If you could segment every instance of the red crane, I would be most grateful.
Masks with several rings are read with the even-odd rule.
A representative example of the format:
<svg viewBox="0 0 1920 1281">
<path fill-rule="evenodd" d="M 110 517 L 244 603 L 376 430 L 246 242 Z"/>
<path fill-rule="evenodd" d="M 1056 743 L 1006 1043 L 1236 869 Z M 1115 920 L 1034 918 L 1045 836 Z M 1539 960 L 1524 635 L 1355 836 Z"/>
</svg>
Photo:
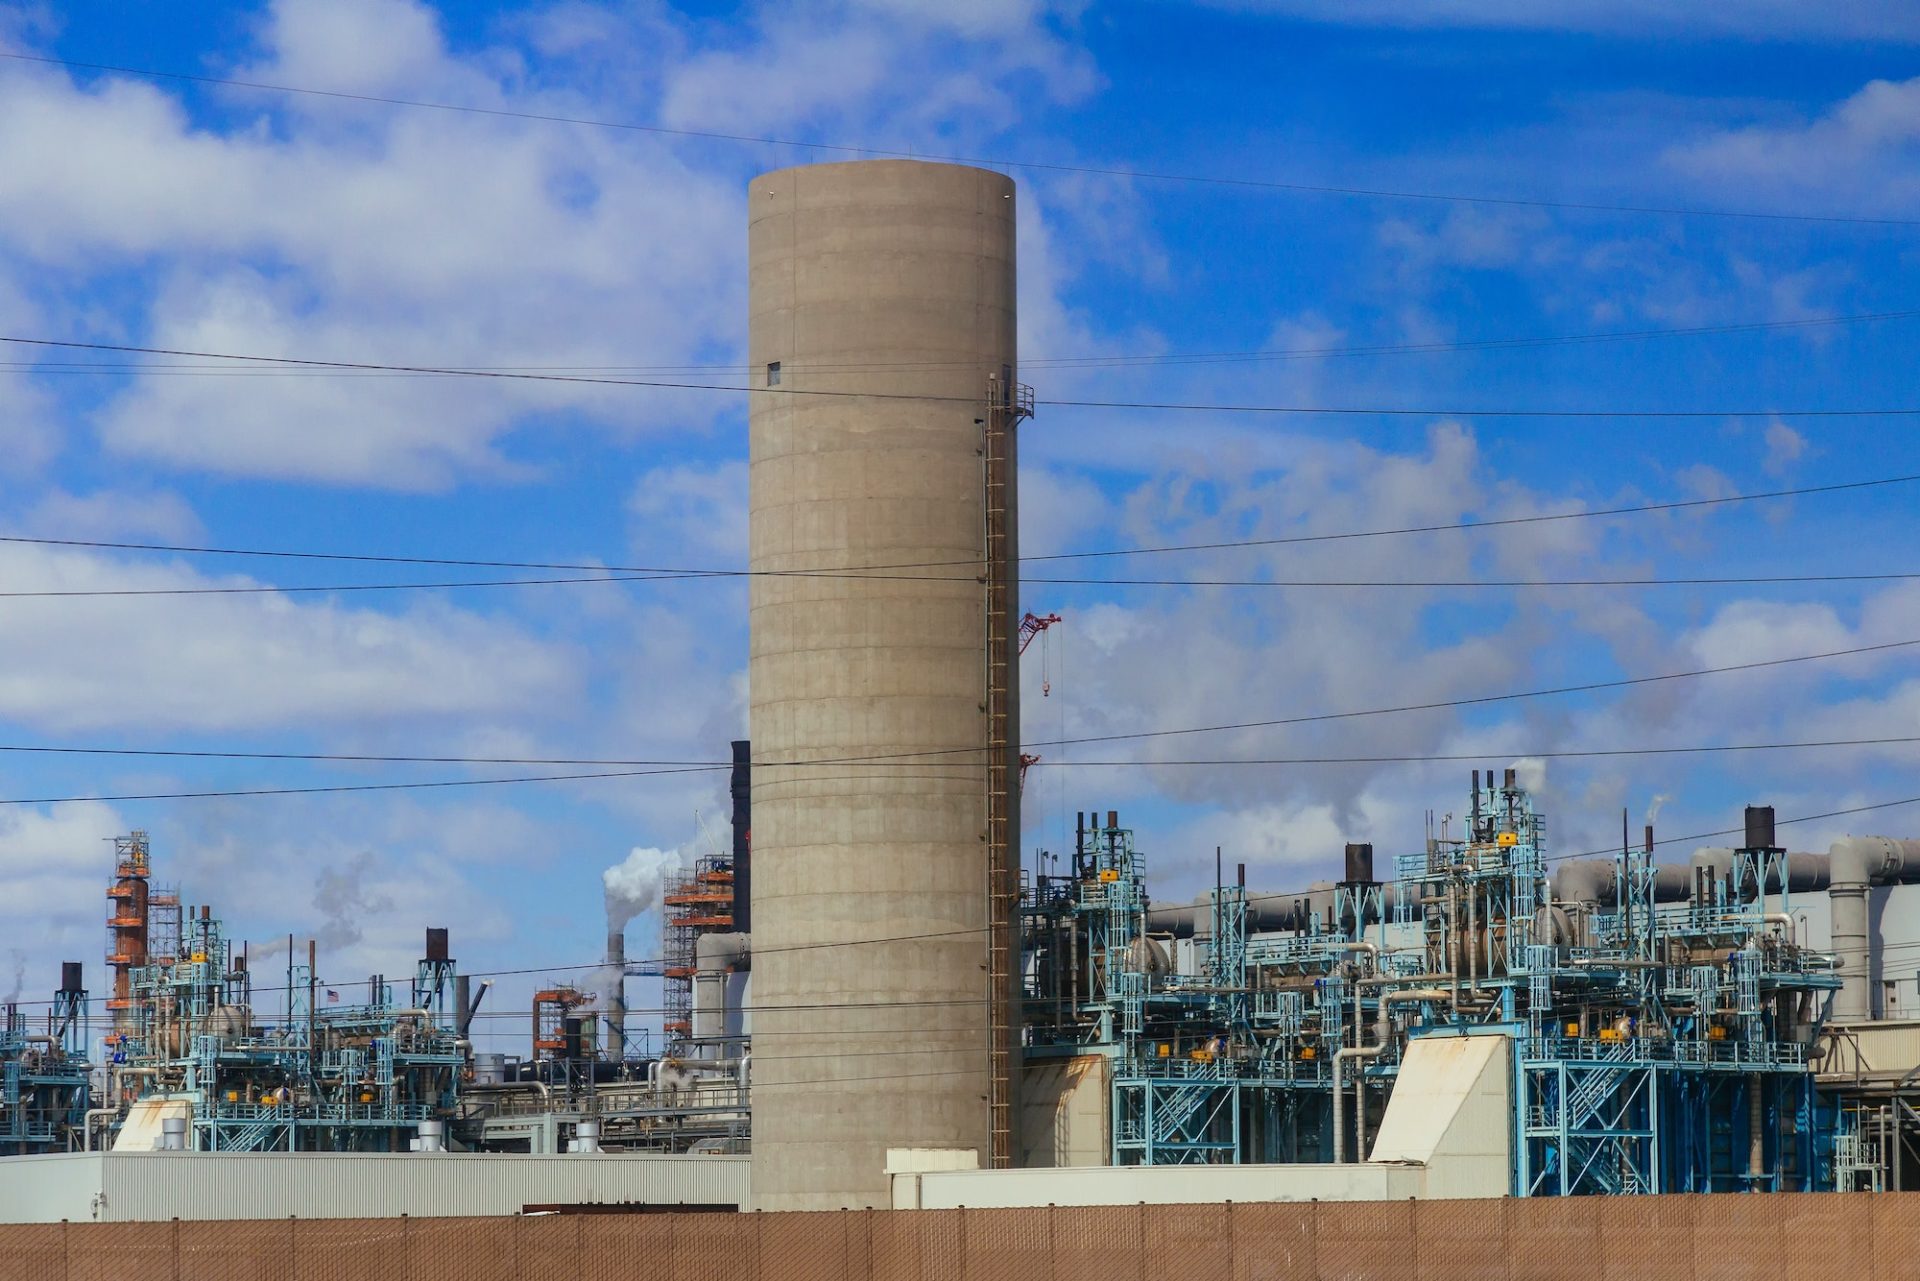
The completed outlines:
<svg viewBox="0 0 1920 1281">
<path fill-rule="evenodd" d="M 1053 625 L 1064 621 L 1058 614 L 1039 616 L 1027 611 L 1019 626 L 1019 634 L 1020 638 L 1019 653 L 1024 654 L 1035 636 L 1043 632 Z"/>
<path fill-rule="evenodd" d="M 1041 616 L 1028 611 L 1021 621 L 1019 628 L 1019 654 L 1024 654 L 1034 638 L 1045 632 L 1053 625 L 1064 621 L 1057 613 Z M 1048 657 L 1043 645 L 1042 666 L 1042 697 L 1050 696 L 1050 677 L 1048 671 Z"/>
</svg>

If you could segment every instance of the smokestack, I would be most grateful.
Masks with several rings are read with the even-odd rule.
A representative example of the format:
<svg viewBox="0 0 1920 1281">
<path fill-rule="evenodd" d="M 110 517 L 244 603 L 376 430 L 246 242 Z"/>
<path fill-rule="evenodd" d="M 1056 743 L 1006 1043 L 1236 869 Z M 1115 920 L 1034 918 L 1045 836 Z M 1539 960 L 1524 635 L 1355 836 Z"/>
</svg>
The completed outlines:
<svg viewBox="0 0 1920 1281">
<path fill-rule="evenodd" d="M 1374 883 L 1373 846 L 1369 843 L 1347 843 L 1345 847 L 1345 881 L 1351 884 Z"/>
<path fill-rule="evenodd" d="M 610 990 L 604 995 L 606 1019 L 608 1028 L 607 1057 L 617 1063 L 624 1058 L 625 1042 L 625 1026 L 627 1010 L 624 994 L 625 963 L 624 926 L 610 931 L 607 939 L 605 964 L 608 971 L 606 982 L 610 984 Z"/>
<path fill-rule="evenodd" d="M 469 976 L 462 974 L 455 976 L 453 990 L 457 1033 L 462 1039 L 469 1038 L 472 1020 L 491 985 L 490 981 L 483 981 L 477 993 L 472 993 Z"/>
<path fill-rule="evenodd" d="M 751 931 L 751 740 L 732 741 L 732 765 L 730 783 L 732 806 L 733 921 L 733 929 L 742 933 Z"/>
<path fill-rule="evenodd" d="M 1772 806 L 1748 806 L 1745 810 L 1745 848 L 1751 850 L 1776 849 L 1775 812 Z"/>
</svg>

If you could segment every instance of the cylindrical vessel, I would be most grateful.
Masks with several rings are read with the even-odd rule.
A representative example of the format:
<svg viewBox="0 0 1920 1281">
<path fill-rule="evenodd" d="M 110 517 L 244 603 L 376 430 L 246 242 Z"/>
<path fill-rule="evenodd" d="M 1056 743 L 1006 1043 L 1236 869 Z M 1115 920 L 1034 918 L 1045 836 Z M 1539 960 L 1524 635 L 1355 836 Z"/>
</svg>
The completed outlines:
<svg viewBox="0 0 1920 1281">
<path fill-rule="evenodd" d="M 886 1149 L 959 1146 L 987 1154 L 990 1134 L 987 997 L 987 615 L 982 577 L 986 516 L 982 447 L 991 378 L 1005 388 L 1015 376 L 1015 185 L 1001 174 L 960 166 L 889 160 L 798 167 L 761 176 L 750 184 L 750 365 L 757 388 L 751 402 L 750 547 L 755 1079 L 752 1153 L 755 1203 L 768 1210 L 887 1206 Z M 874 575 L 784 576 L 825 567 Z M 1012 591 L 1002 629 L 1010 635 L 1020 608 Z M 1017 760 L 1017 719 L 1006 749 Z"/>
<path fill-rule="evenodd" d="M 427 1153 L 438 1153 L 446 1151 L 445 1142 L 445 1122 L 438 1120 L 423 1120 L 418 1123 L 417 1132 L 417 1146 L 414 1150 Z"/>
<path fill-rule="evenodd" d="M 187 1151 L 188 1141 L 188 1122 L 185 1117 L 162 1117 L 159 1149 L 166 1151 Z"/>
</svg>

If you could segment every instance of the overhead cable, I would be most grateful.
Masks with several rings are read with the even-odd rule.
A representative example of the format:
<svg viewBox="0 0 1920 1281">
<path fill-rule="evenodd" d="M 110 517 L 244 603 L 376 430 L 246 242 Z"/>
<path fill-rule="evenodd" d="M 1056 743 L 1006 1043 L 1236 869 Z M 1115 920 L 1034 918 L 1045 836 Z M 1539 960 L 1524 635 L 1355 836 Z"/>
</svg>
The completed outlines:
<svg viewBox="0 0 1920 1281">
<path fill-rule="evenodd" d="M 1222 766 L 1472 762 L 1486 759 L 1611 757 L 1680 754 L 1704 754 L 1918 744 L 1920 736 L 1881 737 L 1752 743 L 1551 750 L 1484 749 L 1436 754 L 1325 756 L 1070 760 L 1037 763 L 1035 768 L 1209 767 Z M 707 770 L 732 767 L 732 760 L 568 758 L 347 754 L 127 748 L 25 744 L 0 744 L 2 754 L 101 756 L 198 760 L 373 764 L 452 764 L 541 766 L 668 767 Z M 984 762 L 937 762 L 861 759 L 861 767 L 895 764 L 914 769 L 937 768 L 972 770 L 985 768 Z M 812 769 L 830 762 L 779 763 L 756 760 L 755 768 Z M 587 778 L 602 776 L 583 774 L 560 777 Z"/>
<path fill-rule="evenodd" d="M 1920 580 L 1920 571 L 1594 579 L 1266 579 L 1164 578 L 1023 576 L 1021 582 L 1032 585 L 1188 589 L 1204 588 L 1300 590 L 1484 590 L 1579 589 L 1833 584 Z M 760 571 L 716 569 L 673 573 L 615 574 L 587 577 L 407 582 L 133 588 L 0 589 L 0 599 L 41 599 L 183 597 L 356 593 L 663 582 L 767 576 L 785 578 L 972 583 L 971 576 L 841 571 Z"/>
<path fill-rule="evenodd" d="M 1768 321 L 1538 335 L 1518 335 L 1447 341 L 1337 346 L 1319 346 L 1204 352 L 1111 353 L 1056 357 L 1023 357 L 1018 365 L 1022 371 L 1128 368 L 1146 366 L 1463 353 L 1654 340 L 1663 338 L 1742 335 L 1920 318 L 1920 310 L 1896 310 Z M 21 361 L 0 363 L 0 367 L 42 373 L 172 376 L 253 375 L 447 377 L 435 371 L 236 369 L 232 365 L 135 362 Z M 437 367 L 475 371 L 597 373 L 681 373 L 751 375 L 753 366 L 726 364 L 589 365 L 585 364 L 493 364 L 483 361 L 435 361 Z M 787 373 L 857 373 L 972 368 L 977 361 L 921 360 L 803 361 L 785 365 Z"/>
<path fill-rule="evenodd" d="M 1728 672 L 1764 669 L 1806 662 L 1884 652 L 1920 645 L 1918 638 L 1840 650 L 1648 676 L 1359 711 L 1323 713 L 1257 721 L 1024 742 L 1023 747 L 1064 746 L 1179 736 L 1461 707 L 1657 683 Z M 0 799 L 0 805 L 29 805 L 397 791 L 579 781 L 721 771 L 732 767 L 730 762 L 667 768 L 513 777 L 313 786 L 184 791 L 98 796 L 72 796 Z M 877 761 L 908 761 L 978 752 L 978 747 L 875 754 L 870 756 L 755 762 L 773 768 L 865 764 Z"/>
<path fill-rule="evenodd" d="M 1295 405 L 1041 398 L 1034 402 L 1041 407 L 1300 417 L 1419 417 L 1567 420 L 1714 420 L 1747 418 L 1845 420 L 1869 420 L 1920 415 L 1920 407 L 1633 409 Z M 275 357 L 14 336 L 0 336 L 0 343 L 50 348 L 66 348 L 217 359 L 330 369 L 388 370 L 487 379 L 738 393 L 759 396 L 828 398 L 979 405 L 984 397 L 760 385 L 742 385 L 411 365 Z"/>
<path fill-rule="evenodd" d="M 208 556 L 446 567 L 591 572 L 600 576 L 637 575 L 648 577 L 775 577 L 808 574 L 869 574 L 880 571 L 975 567 L 984 563 L 979 559 L 851 565 L 820 565 L 791 570 L 703 569 L 679 566 L 645 567 L 613 563 L 534 561 L 230 547 L 109 540 L 0 535 L 0 544 L 7 544 Z M 1458 522 L 1206 542 L 1021 555 L 1021 564 L 1071 560 L 1296 545 L 1449 532 L 1471 532 L 1560 522 L 1697 509 L 1920 483 L 1920 473 L 1891 476 L 1758 492 Z"/>
</svg>

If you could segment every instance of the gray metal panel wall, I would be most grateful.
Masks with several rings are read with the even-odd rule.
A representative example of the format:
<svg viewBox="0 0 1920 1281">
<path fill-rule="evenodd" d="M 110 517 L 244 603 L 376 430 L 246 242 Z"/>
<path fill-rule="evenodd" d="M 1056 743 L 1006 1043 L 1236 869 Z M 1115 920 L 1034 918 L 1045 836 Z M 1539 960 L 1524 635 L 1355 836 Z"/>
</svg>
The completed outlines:
<svg viewBox="0 0 1920 1281">
<path fill-rule="evenodd" d="M 101 1191 L 102 1154 L 54 1154 L 0 1158 L 0 1223 L 54 1223 L 64 1220 L 83 1222 L 92 1220 L 95 1194 Z"/>
<path fill-rule="evenodd" d="M 1011 376 L 1015 361 L 1015 215 L 1012 180 L 981 169 L 906 161 L 869 161 L 778 170 L 750 184 L 750 366 L 759 385 L 779 361 L 779 388 L 751 398 L 750 536 L 752 801 L 754 824 L 754 1179 L 757 1205 L 770 1210 L 886 1206 L 885 1151 L 893 1147 L 987 1147 L 985 597 L 977 570 L 985 549 L 981 430 L 990 376 Z M 780 571 L 905 566 L 869 577 L 781 576 Z M 800 768 L 793 763 L 864 757 L 881 761 Z"/>
</svg>

